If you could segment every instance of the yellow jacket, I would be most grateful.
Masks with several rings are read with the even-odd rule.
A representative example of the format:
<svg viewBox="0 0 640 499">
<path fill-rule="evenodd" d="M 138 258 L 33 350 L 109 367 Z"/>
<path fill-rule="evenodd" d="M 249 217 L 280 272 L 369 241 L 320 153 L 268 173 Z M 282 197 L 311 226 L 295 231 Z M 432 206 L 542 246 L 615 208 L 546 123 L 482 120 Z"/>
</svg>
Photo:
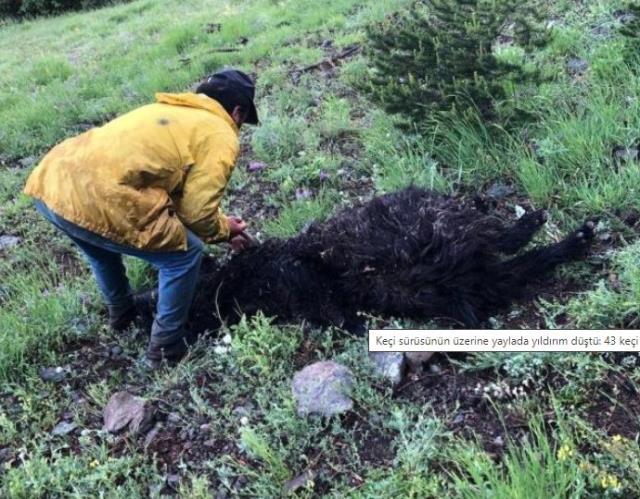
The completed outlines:
<svg viewBox="0 0 640 499">
<path fill-rule="evenodd" d="M 116 242 L 141 249 L 167 251 L 186 249 L 186 227 L 209 243 L 225 240 L 229 237 L 228 223 L 219 205 L 239 152 L 238 129 L 230 116 L 218 102 L 202 94 L 185 93 L 175 94 L 157 93 L 155 103 L 138 108 L 106 124 L 60 143 L 47 154 L 29 177 L 24 192 L 43 201 L 50 209 L 67 220 Z"/>
</svg>

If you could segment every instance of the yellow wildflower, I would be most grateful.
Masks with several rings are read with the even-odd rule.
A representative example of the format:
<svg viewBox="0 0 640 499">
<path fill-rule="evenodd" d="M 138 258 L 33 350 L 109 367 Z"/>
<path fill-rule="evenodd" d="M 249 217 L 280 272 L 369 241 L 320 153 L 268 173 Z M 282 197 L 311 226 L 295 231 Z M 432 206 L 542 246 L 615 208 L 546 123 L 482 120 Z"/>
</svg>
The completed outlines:
<svg viewBox="0 0 640 499">
<path fill-rule="evenodd" d="M 557 459 L 560 461 L 564 461 L 572 457 L 573 457 L 574 453 L 573 449 L 568 445 L 566 444 L 560 447 L 557 452 Z"/>
<path fill-rule="evenodd" d="M 620 482 L 617 476 L 609 473 L 605 473 L 605 474 L 601 476 L 600 480 L 601 488 L 605 489 L 609 488 L 616 489 L 620 487 Z"/>
<path fill-rule="evenodd" d="M 617 434 L 612 437 L 612 441 L 613 443 L 617 443 L 622 442 L 624 437 L 618 434 Z"/>
<path fill-rule="evenodd" d="M 89 467 L 91 468 L 95 468 L 96 467 L 100 464 L 99 461 L 94 459 L 94 460 L 89 463 Z"/>
<path fill-rule="evenodd" d="M 586 471 L 584 472 L 591 470 L 593 466 L 587 461 L 583 461 L 579 463 L 579 469 L 582 471 Z"/>
</svg>

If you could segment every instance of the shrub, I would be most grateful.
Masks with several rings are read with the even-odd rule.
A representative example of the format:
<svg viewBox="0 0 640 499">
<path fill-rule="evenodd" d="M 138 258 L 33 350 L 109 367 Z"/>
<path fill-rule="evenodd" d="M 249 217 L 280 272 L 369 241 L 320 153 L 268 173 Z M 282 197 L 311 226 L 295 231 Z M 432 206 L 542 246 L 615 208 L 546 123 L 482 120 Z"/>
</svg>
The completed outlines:
<svg viewBox="0 0 640 499">
<path fill-rule="evenodd" d="M 623 36 L 625 42 L 624 57 L 629 64 L 631 68 L 635 69 L 640 59 L 640 5 L 632 4 L 628 4 L 625 11 L 621 11 L 618 19 L 620 23 L 619 31 Z"/>
<path fill-rule="evenodd" d="M 44 15 L 52 15 L 59 14 L 66 11 L 91 9 L 105 6 L 116 2 L 116 0 L 0 0 L 0 16 L 25 17 L 30 17 Z"/>
<path fill-rule="evenodd" d="M 433 114 L 452 113 L 458 115 L 479 114 L 483 120 L 494 121 L 498 119 L 501 104 L 508 99 L 508 82 L 524 83 L 540 81 L 539 72 L 529 64 L 534 48 L 546 45 L 548 41 L 548 31 L 534 26 L 540 19 L 530 2 L 515 0 L 419 0 L 406 10 L 398 12 L 378 24 L 369 27 L 367 52 L 372 66 L 363 86 L 372 99 L 383 106 L 388 112 L 400 114 L 407 120 L 421 125 Z M 499 45 L 511 45 L 509 57 L 501 57 Z"/>
</svg>

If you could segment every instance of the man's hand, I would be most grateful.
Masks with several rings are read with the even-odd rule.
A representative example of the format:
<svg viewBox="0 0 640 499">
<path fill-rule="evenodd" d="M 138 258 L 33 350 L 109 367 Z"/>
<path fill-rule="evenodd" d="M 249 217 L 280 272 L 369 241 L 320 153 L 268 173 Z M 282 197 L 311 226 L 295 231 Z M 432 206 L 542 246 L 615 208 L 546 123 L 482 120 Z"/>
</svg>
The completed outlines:
<svg viewBox="0 0 640 499">
<path fill-rule="evenodd" d="M 247 225 L 242 218 L 234 216 L 227 216 L 230 232 L 229 241 L 233 252 L 238 253 L 253 245 L 255 241 L 250 235 L 245 232 Z"/>
<path fill-rule="evenodd" d="M 234 237 L 230 240 L 231 247 L 233 252 L 238 253 L 245 250 L 250 247 L 256 244 L 256 242 L 252 236 L 245 232 L 242 233 Z"/>
<path fill-rule="evenodd" d="M 247 225 L 242 218 L 235 216 L 227 216 L 228 226 L 229 224 L 230 233 L 229 240 L 231 241 L 237 236 L 243 233 L 247 227 Z"/>
</svg>

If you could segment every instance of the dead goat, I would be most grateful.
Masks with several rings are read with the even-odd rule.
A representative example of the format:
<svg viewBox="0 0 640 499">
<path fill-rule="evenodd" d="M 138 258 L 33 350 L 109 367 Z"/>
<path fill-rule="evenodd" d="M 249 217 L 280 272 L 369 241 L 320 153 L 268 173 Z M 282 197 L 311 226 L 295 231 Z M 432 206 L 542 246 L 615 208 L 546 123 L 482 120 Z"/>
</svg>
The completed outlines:
<svg viewBox="0 0 640 499">
<path fill-rule="evenodd" d="M 546 214 L 541 210 L 525 214 L 515 224 L 507 226 L 497 217 L 485 214 L 466 201 L 417 188 L 411 187 L 398 192 L 377 197 L 362 205 L 346 209 L 327 221 L 313 224 L 305 231 L 289 239 L 271 239 L 232 258 L 220 268 L 212 261 L 205 262 L 202 281 L 195 304 L 195 323 L 200 327 L 213 325 L 213 314 L 216 309 L 223 320 L 235 321 L 243 313 L 250 315 L 260 311 L 283 320 L 303 320 L 323 326 L 335 325 L 353 331 L 362 331 L 364 324 L 358 313 L 419 319 L 450 319 L 465 327 L 476 328 L 492 314 L 506 308 L 515 300 L 524 296 L 528 283 L 546 275 L 558 265 L 582 257 L 593 237 L 594 222 L 589 221 L 558 243 L 529 250 L 515 257 L 509 257 L 523 248 L 546 221 Z"/>
</svg>

